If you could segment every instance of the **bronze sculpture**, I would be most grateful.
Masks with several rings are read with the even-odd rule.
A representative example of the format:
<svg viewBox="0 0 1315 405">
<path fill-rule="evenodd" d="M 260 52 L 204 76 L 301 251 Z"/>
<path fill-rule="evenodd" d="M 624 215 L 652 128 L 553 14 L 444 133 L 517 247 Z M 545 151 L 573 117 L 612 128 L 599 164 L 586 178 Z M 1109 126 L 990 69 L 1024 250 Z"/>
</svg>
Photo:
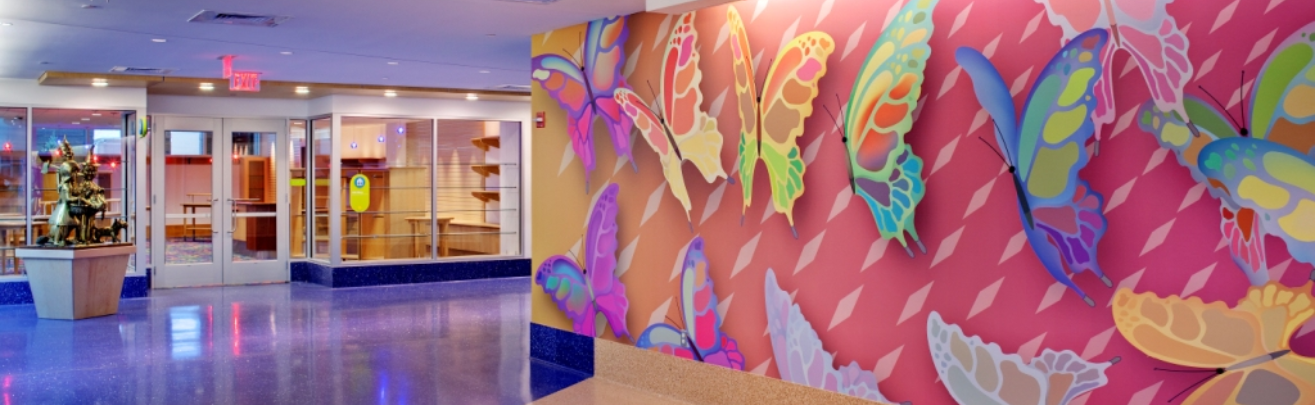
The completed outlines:
<svg viewBox="0 0 1315 405">
<path fill-rule="evenodd" d="M 127 226 L 123 221 L 117 219 L 108 227 L 96 227 L 96 217 L 98 213 L 104 220 L 104 213 L 108 207 L 104 189 L 95 183 L 98 172 L 98 166 L 92 157 L 81 163 L 76 161 L 72 147 L 66 140 L 62 140 L 59 149 L 59 158 L 61 162 L 56 165 L 58 199 L 52 211 L 49 221 L 49 234 L 38 239 L 37 244 L 44 246 L 83 246 L 100 243 L 107 238 L 116 243 L 120 240 L 119 232 Z"/>
</svg>

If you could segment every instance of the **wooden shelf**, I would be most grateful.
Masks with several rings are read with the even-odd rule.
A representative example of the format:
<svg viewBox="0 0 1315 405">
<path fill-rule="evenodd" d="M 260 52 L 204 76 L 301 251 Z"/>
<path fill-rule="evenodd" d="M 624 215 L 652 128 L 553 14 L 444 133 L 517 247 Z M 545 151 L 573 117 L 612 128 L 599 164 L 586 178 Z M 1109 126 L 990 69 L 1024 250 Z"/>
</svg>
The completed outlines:
<svg viewBox="0 0 1315 405">
<path fill-rule="evenodd" d="M 500 193 L 496 191 L 472 191 L 472 195 L 477 198 L 486 203 L 493 201 L 500 201 Z"/>
<path fill-rule="evenodd" d="M 500 165 L 494 164 L 476 164 L 471 166 L 472 170 L 486 178 L 492 175 L 500 175 Z"/>
<path fill-rule="evenodd" d="M 485 137 L 472 138 L 471 143 L 475 146 L 486 152 L 491 148 L 500 148 L 500 136 L 483 136 Z"/>
</svg>

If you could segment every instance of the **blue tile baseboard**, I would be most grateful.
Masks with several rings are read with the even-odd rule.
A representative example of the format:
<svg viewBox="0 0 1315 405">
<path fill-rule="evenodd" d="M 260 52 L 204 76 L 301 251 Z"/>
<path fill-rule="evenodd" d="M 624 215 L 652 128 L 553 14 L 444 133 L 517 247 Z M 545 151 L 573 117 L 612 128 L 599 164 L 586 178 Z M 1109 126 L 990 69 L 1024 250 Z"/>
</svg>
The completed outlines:
<svg viewBox="0 0 1315 405">
<path fill-rule="evenodd" d="M 534 323 L 530 323 L 530 357 L 548 362 L 592 376 L 594 372 L 594 338 Z"/>
<path fill-rule="evenodd" d="M 34 301 L 27 278 L 16 278 L 9 281 L 0 281 L 0 305 L 14 305 L 33 304 Z M 145 297 L 149 296 L 150 282 L 149 272 L 145 275 L 132 274 L 125 277 L 121 293 L 122 299 Z"/>
<path fill-rule="evenodd" d="M 516 277 L 527 277 L 531 275 L 531 263 L 529 259 L 494 259 L 496 260 L 367 265 L 335 266 L 303 261 L 290 263 L 290 273 L 291 281 L 307 282 L 334 288 L 405 284 Z"/>
</svg>

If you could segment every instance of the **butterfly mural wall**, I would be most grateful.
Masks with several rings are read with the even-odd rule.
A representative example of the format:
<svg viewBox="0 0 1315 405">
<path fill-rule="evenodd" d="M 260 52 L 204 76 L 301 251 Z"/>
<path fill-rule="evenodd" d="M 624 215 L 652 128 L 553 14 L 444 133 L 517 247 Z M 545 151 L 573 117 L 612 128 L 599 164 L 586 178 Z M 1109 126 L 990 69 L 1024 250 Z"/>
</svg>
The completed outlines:
<svg viewBox="0 0 1315 405">
<path fill-rule="evenodd" d="M 547 115 L 547 128 L 534 130 L 531 161 L 532 260 L 539 274 L 556 254 L 573 260 L 591 244 L 580 239 L 599 194 L 618 183 L 612 271 L 629 305 L 619 321 L 595 313 L 592 335 L 623 344 L 887 403 L 972 404 L 983 398 L 1005 404 L 1147 404 L 1185 401 L 1204 388 L 1187 389 L 1217 368 L 1233 367 L 1250 359 L 1251 348 L 1218 360 L 1161 356 L 1213 346 L 1179 335 L 1140 340 L 1121 323 L 1122 296 L 1162 302 L 1173 320 L 1193 317 L 1208 332 L 1239 318 L 1213 302 L 1241 303 L 1256 288 L 1274 285 L 1274 298 L 1299 299 L 1312 273 L 1301 231 L 1287 232 L 1280 221 L 1301 222 L 1311 137 L 1285 138 L 1311 123 L 1308 59 L 1301 59 L 1315 11 L 1296 0 L 1097 1 L 975 0 L 748 0 L 677 15 L 642 13 L 627 16 L 619 70 L 627 90 L 611 92 L 622 116 L 634 127 L 623 139 L 595 136 L 591 148 L 606 150 L 636 137 L 644 139 L 630 157 L 598 152 L 591 177 L 583 180 L 571 134 L 571 113 L 548 87 L 535 81 L 531 105 Z M 1306 388 L 1289 370 L 1315 355 L 1315 323 L 1293 315 L 1284 324 L 1286 343 L 1265 343 L 1259 352 L 1293 352 L 1212 380 L 1217 387 L 1246 387 L 1245 378 Z M 582 24 L 534 36 L 531 47 L 536 57 L 579 48 L 591 26 Z M 576 332 L 576 321 L 537 283 L 531 296 L 534 323 Z M 1065 7 L 1112 10 L 1108 25 L 1066 14 L 1073 32 L 1050 17 Z M 1237 252 L 1265 262 L 1244 274 L 1233 259 Z M 608 120 L 593 120 L 594 134 L 609 133 Z M 1280 403 L 1292 397 L 1273 394 L 1257 403 Z M 577 263 L 584 275 L 594 276 L 596 264 Z M 1221 227 L 1230 215 L 1242 227 Z M 1281 208 L 1273 195 L 1288 193 Z M 789 85 L 779 98 L 771 88 Z"/>
</svg>

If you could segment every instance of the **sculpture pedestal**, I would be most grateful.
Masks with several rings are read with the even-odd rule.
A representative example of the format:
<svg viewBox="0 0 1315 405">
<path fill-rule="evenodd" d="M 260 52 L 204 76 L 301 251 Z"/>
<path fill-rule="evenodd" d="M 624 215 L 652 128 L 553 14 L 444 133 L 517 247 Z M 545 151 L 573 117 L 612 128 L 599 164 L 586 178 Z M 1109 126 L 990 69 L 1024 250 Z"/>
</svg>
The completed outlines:
<svg viewBox="0 0 1315 405">
<path fill-rule="evenodd" d="M 75 320 L 117 313 L 121 292 L 129 258 L 136 250 L 132 244 L 97 247 L 63 248 L 17 248 L 16 256 L 24 262 L 39 318 Z"/>
</svg>

